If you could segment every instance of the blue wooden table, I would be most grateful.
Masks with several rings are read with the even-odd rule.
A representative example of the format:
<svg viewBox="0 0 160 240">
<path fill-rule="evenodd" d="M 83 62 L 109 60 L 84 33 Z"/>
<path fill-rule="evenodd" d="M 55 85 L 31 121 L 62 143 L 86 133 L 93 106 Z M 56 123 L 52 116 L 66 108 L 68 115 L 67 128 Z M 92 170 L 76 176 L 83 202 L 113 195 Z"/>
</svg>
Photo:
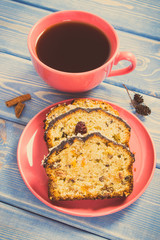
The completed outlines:
<svg viewBox="0 0 160 240">
<path fill-rule="evenodd" d="M 1 50 L 0 63 L 0 178 L 0 239 L 52 239 L 56 240 L 63 239 L 140 239 L 151 240 L 160 239 L 160 120 L 160 4 L 160 0 L 142 0 L 138 1 L 132 0 L 44 0 L 19 0 L 15 1 L 7 0 L 0 0 L 0 7 L 1 14 L 0 19 L 1 26 L 0 43 Z M 155 173 L 149 186 L 139 199 L 127 208 L 113 214 L 100 217 L 89 218 L 72 216 L 57 211 L 48 207 L 36 198 L 29 190 L 23 181 L 18 169 L 16 151 L 17 153 L 17 145 L 22 132 L 28 122 L 41 110 L 50 105 L 59 101 L 76 97 L 93 97 L 103 99 L 115 103 L 133 113 L 135 113 L 125 89 L 122 84 L 125 83 L 129 90 L 132 90 L 143 95 L 146 104 L 150 107 L 152 111 L 151 115 L 144 117 L 138 116 L 152 137 L 155 146 L 157 158 Z M 116 30 L 120 40 L 120 51 L 130 51 L 137 57 L 137 67 L 133 72 L 125 76 L 113 77 L 106 79 L 96 88 L 86 93 L 76 94 L 62 93 L 51 88 L 38 76 L 31 62 L 29 53 L 27 47 L 27 36 L 32 26 L 41 18 L 49 14 L 61 10 L 82 10 L 90 12 L 99 16 L 110 22 Z M 7 108 L 4 102 L 24 93 L 31 93 L 32 99 L 27 102 L 21 118 L 15 118 L 14 108 Z M 127 64 L 122 62 L 121 66 Z"/>
</svg>

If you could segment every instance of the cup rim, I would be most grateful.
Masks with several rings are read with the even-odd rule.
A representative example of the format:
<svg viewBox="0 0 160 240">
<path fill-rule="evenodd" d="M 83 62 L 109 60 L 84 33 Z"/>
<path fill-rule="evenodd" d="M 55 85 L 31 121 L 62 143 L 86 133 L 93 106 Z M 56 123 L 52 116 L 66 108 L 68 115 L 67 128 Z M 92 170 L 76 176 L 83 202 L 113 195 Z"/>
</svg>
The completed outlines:
<svg viewBox="0 0 160 240">
<path fill-rule="evenodd" d="M 99 69 L 106 67 L 104 66 L 110 64 L 116 56 L 118 52 L 119 48 L 119 39 L 117 34 L 113 26 L 104 19 L 92 13 L 86 11 L 72 10 L 61 10 L 63 11 L 58 11 L 45 16 L 37 21 L 32 27 L 28 35 L 27 43 L 29 51 L 31 55 L 31 57 L 35 59 L 38 63 L 40 65 L 47 70 L 51 71 L 52 72 L 56 72 L 59 74 L 64 75 L 64 74 L 69 76 L 75 74 L 76 76 L 81 75 L 87 74 L 88 73 L 95 72 Z M 67 72 L 55 69 L 50 67 L 42 62 L 34 52 L 32 48 L 30 40 L 34 30 L 36 27 L 48 18 L 49 18 L 53 15 L 66 13 L 70 13 L 74 12 L 87 14 L 93 17 L 93 16 L 101 21 L 105 22 L 110 28 L 114 34 L 115 35 L 116 43 L 117 44 L 116 49 L 114 53 L 109 60 L 100 66 L 91 70 L 82 72 Z M 36 38 L 38 39 L 40 35 Z M 42 31 L 41 35 L 43 33 Z"/>
</svg>

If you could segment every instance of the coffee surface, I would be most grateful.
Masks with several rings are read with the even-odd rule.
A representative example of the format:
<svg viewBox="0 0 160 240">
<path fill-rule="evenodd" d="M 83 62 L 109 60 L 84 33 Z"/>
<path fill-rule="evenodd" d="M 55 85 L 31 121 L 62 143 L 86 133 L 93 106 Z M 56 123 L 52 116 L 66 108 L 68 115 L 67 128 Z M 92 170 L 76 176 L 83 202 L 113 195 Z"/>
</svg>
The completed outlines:
<svg viewBox="0 0 160 240">
<path fill-rule="evenodd" d="M 66 72 L 83 72 L 87 71 L 92 70 L 104 64 L 108 59 L 110 55 L 110 45 L 109 41 L 105 35 L 101 30 L 94 26 L 89 24 L 79 22 L 67 21 L 52 26 L 43 32 L 37 41 L 36 50 L 38 58 L 45 64 L 54 69 Z"/>
</svg>

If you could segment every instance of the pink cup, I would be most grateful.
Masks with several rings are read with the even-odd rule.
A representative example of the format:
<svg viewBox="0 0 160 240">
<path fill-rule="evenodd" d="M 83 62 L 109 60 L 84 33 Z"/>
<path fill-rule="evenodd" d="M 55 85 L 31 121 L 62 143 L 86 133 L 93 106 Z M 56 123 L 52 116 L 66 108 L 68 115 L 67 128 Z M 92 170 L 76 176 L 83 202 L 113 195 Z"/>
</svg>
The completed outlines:
<svg viewBox="0 0 160 240">
<path fill-rule="evenodd" d="M 131 53 L 127 52 L 118 52 L 119 42 L 118 37 L 113 27 L 107 22 L 101 18 L 97 16 L 87 12 L 77 11 L 73 10 L 71 11 L 62 11 L 51 14 L 43 18 L 36 23 L 31 30 L 28 37 L 28 46 L 33 64 L 37 72 L 46 83 L 56 89 L 65 92 L 82 92 L 87 91 L 95 87 L 101 83 L 106 77 L 116 76 L 126 74 L 134 70 L 136 66 L 136 60 L 135 56 Z M 47 28 L 55 24 L 60 23 L 67 20 L 68 21 L 77 21 L 91 24 L 97 27 L 105 33 L 110 42 L 111 48 L 111 52 L 109 60 L 101 66 L 93 70 L 79 73 L 72 73 L 60 71 L 49 67 L 40 61 L 37 56 L 36 49 L 36 44 L 39 37 Z M 120 60 L 126 60 L 130 62 L 130 66 L 117 70 L 112 71 L 112 66 L 117 65 Z"/>
</svg>

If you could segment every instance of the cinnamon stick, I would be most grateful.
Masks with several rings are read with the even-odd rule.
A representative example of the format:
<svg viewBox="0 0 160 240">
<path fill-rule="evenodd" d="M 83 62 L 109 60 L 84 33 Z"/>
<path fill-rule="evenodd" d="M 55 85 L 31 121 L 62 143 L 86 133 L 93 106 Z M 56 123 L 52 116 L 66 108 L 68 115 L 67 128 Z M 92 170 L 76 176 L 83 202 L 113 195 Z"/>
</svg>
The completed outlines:
<svg viewBox="0 0 160 240">
<path fill-rule="evenodd" d="M 19 103 L 19 102 L 23 102 L 31 99 L 31 95 L 29 94 L 23 94 L 25 95 L 21 95 L 17 97 L 5 102 L 6 106 L 9 107 L 13 106 Z"/>
<path fill-rule="evenodd" d="M 15 114 L 17 118 L 19 118 L 25 106 L 25 104 L 21 102 L 19 102 L 15 107 Z"/>
</svg>

